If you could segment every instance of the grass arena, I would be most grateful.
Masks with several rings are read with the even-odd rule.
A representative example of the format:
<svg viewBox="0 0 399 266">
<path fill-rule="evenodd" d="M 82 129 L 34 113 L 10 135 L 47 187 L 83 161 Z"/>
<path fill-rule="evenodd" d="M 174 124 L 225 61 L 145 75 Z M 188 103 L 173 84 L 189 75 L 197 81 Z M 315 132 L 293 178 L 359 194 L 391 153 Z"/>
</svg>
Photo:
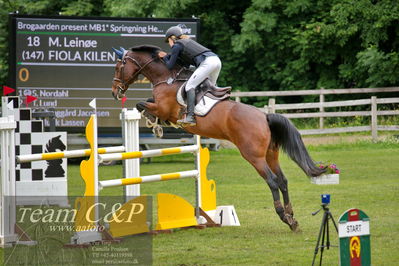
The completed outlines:
<svg viewBox="0 0 399 266">
<path fill-rule="evenodd" d="M 311 156 L 322 161 L 333 161 L 341 168 L 340 185 L 315 185 L 310 183 L 308 177 L 285 155 L 281 157 L 281 164 L 289 181 L 292 201 L 295 205 L 295 213 L 302 231 L 294 233 L 289 231 L 284 224 L 280 222 L 270 201 L 270 192 L 266 190 L 264 181 L 258 178 L 254 169 L 242 159 L 237 149 L 228 148 L 215 152 L 211 152 L 211 160 L 207 170 L 209 178 L 216 180 L 218 185 L 217 194 L 218 205 L 231 204 L 235 206 L 241 225 L 237 227 L 209 228 L 205 230 L 192 230 L 175 229 L 173 234 L 162 234 L 151 236 L 153 265 L 307 265 L 311 263 L 321 219 L 321 214 L 312 217 L 311 213 L 319 208 L 320 194 L 327 193 L 331 194 L 330 208 L 336 222 L 341 213 L 350 208 L 355 207 L 366 211 L 371 219 L 371 248 L 373 265 L 394 265 L 399 257 L 393 250 L 397 243 L 399 232 L 397 225 L 398 216 L 395 211 L 398 201 L 399 144 L 395 136 L 389 136 L 377 143 L 366 140 L 346 143 L 344 136 L 333 144 L 324 144 L 308 145 Z M 141 175 L 149 175 L 175 172 L 177 168 L 182 171 L 192 170 L 193 164 L 192 155 L 172 155 L 153 158 L 151 163 L 141 163 Z M 154 195 L 160 192 L 176 194 L 187 200 L 194 206 L 196 200 L 192 188 L 192 180 L 184 179 L 156 183 L 141 186 L 142 194 Z M 68 195 L 84 195 L 84 183 L 80 176 L 79 165 L 68 165 Z M 338 237 L 330 227 L 332 247 L 324 252 L 323 260 L 326 265 L 334 265 L 338 263 Z M 102 166 L 99 175 L 99 180 L 109 180 L 122 175 L 122 165 Z M 116 251 L 135 245 L 128 240 L 121 243 L 94 247 L 99 251 Z M 101 190 L 100 196 L 119 196 L 123 194 L 123 187 L 113 187 Z M 315 142 L 310 138 L 305 138 L 305 142 Z"/>
<path fill-rule="evenodd" d="M 264 183 L 254 178 L 255 174 L 249 165 L 241 160 L 237 151 L 233 149 L 211 153 L 212 161 L 209 166 L 208 175 L 218 177 L 218 201 L 234 204 L 240 218 L 241 228 L 217 228 L 199 231 L 195 230 L 185 230 L 169 235 L 159 235 L 154 238 L 154 265 L 231 265 L 310 265 L 321 217 L 310 214 L 318 208 L 319 195 L 323 193 L 331 193 L 332 198 L 331 209 L 335 219 L 350 206 L 356 206 L 367 211 L 372 220 L 371 228 L 372 240 L 372 260 L 375 265 L 393 265 L 398 259 L 398 255 L 391 252 L 399 233 L 397 226 L 398 215 L 393 212 L 398 203 L 397 195 L 398 187 L 397 181 L 398 163 L 398 144 L 390 143 L 373 144 L 365 142 L 354 144 L 345 144 L 311 147 L 311 153 L 326 161 L 336 157 L 336 163 L 343 169 L 339 185 L 319 186 L 311 184 L 301 171 L 285 157 L 282 161 L 291 185 L 292 197 L 297 207 L 296 215 L 302 227 L 302 233 L 290 233 L 274 214 L 273 207 L 261 202 L 270 195 L 263 190 Z M 143 165 L 142 170 L 150 174 L 155 166 L 164 171 L 170 171 L 177 165 L 189 168 L 192 164 L 182 156 L 175 156 L 171 158 L 155 158 L 153 164 Z M 169 190 L 187 198 L 191 196 L 184 190 L 190 185 L 173 181 L 169 183 L 158 183 L 153 186 L 143 188 L 143 192 L 153 193 L 160 190 Z M 338 248 L 332 248 L 324 254 L 325 265 L 336 265 L 338 258 Z M 120 166 L 110 166 L 109 171 L 120 171 Z M 107 193 L 120 193 L 119 189 L 109 189 Z M 76 182 L 73 186 L 78 189 L 80 183 Z M 332 240 L 337 245 L 337 238 L 333 236 Z M 245 179 L 245 186 L 241 183 Z"/>
<path fill-rule="evenodd" d="M 169 235 L 158 235 L 153 238 L 153 247 L 154 265 L 310 265 L 311 263 L 321 219 L 321 214 L 312 217 L 311 213 L 319 208 L 320 194 L 331 193 L 330 209 L 336 221 L 345 210 L 355 206 L 367 212 L 371 220 L 371 239 L 372 261 L 374 265 L 393 265 L 399 260 L 399 255 L 393 251 L 399 236 L 398 220 L 399 216 L 395 210 L 399 202 L 398 198 L 399 146 L 398 142 L 388 141 L 377 143 L 363 141 L 354 143 L 345 143 L 311 146 L 310 151 L 313 156 L 325 161 L 332 160 L 342 169 L 339 185 L 326 185 L 322 186 L 311 184 L 308 179 L 295 164 L 283 155 L 281 163 L 289 180 L 293 201 L 296 207 L 296 215 L 301 226 L 301 233 L 292 233 L 276 218 L 273 206 L 263 201 L 269 197 L 270 192 L 264 190 L 265 183 L 256 177 L 256 173 L 249 164 L 243 161 L 236 149 L 223 149 L 217 152 L 211 152 L 211 162 L 208 168 L 209 178 L 215 178 L 218 184 L 218 204 L 234 204 L 242 226 L 236 227 L 212 228 L 204 230 L 182 230 Z M 182 155 L 170 157 L 155 158 L 151 164 L 143 164 L 142 171 L 147 174 L 153 173 L 155 168 L 164 172 L 172 171 L 176 167 L 189 169 L 193 163 Z M 178 194 L 189 200 L 194 201 L 187 189 L 191 184 L 188 180 L 159 183 L 143 187 L 143 193 L 155 193 L 160 190 Z M 338 247 L 333 247 L 324 252 L 323 260 L 326 265 L 338 265 Z M 120 166 L 110 166 L 103 175 L 103 179 L 120 171 Z M 69 182 L 71 190 L 79 190 L 80 181 Z M 338 236 L 333 232 L 330 236 L 332 245 L 338 245 Z M 106 193 L 117 195 L 122 191 L 118 188 L 110 188 Z M 71 172 L 78 173 L 77 167 L 72 167 Z"/>
<path fill-rule="evenodd" d="M 352 144 L 322 145 L 311 147 L 311 152 L 323 159 L 337 158 L 337 164 L 343 169 L 339 185 L 320 186 L 312 185 L 304 175 L 287 158 L 283 157 L 282 163 L 287 169 L 287 174 L 293 187 L 293 201 L 298 205 L 297 212 L 302 229 L 301 233 L 290 233 L 278 220 L 272 207 L 262 203 L 263 199 L 268 196 L 263 189 L 264 184 L 255 178 L 252 168 L 240 159 L 238 152 L 234 149 L 226 149 L 216 152 L 211 152 L 212 161 L 208 171 L 210 176 L 217 176 L 218 185 L 218 199 L 221 204 L 225 203 L 234 204 L 241 221 L 241 228 L 213 228 L 205 230 L 181 230 L 171 234 L 163 234 L 153 237 L 154 265 L 281 265 L 309 265 L 311 260 L 321 216 L 311 216 L 311 212 L 318 208 L 318 200 L 321 193 L 331 193 L 332 197 L 331 209 L 335 219 L 350 206 L 356 206 L 367 211 L 372 219 L 371 229 L 373 262 L 377 265 L 394 265 L 399 256 L 391 252 L 399 233 L 397 226 L 397 216 L 393 211 L 399 202 L 396 197 L 398 188 L 397 177 L 398 144 L 387 142 L 375 144 L 362 142 Z M 151 164 L 142 164 L 142 170 L 145 175 L 160 171 L 164 172 L 193 167 L 190 156 L 176 155 L 171 157 L 155 158 Z M 178 194 L 193 202 L 195 197 L 186 189 L 192 186 L 190 180 L 183 180 L 151 184 L 142 188 L 143 193 L 153 194 L 162 191 Z M 325 265 L 336 265 L 338 256 L 338 248 L 332 248 L 324 254 Z M 99 176 L 105 181 L 109 176 L 118 175 L 121 171 L 121 165 L 106 167 Z M 71 194 L 82 194 L 82 181 L 78 178 L 74 179 L 70 178 L 68 183 Z M 121 195 L 122 188 L 110 188 L 101 192 L 107 195 Z M 79 166 L 69 166 L 70 176 L 79 176 Z M 337 238 L 332 237 L 333 244 L 337 244 Z M 242 186 L 241 179 L 246 179 L 246 184 Z M 389 169 L 379 166 L 389 164 Z"/>
</svg>

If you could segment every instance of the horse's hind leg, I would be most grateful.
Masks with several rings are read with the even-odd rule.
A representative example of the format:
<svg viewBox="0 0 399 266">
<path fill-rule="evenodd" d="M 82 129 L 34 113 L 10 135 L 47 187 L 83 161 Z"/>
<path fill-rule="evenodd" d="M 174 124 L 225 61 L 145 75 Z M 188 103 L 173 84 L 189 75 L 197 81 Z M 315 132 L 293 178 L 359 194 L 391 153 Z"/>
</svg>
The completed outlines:
<svg viewBox="0 0 399 266">
<path fill-rule="evenodd" d="M 263 151 L 256 146 L 246 143 L 247 145 L 240 143 L 237 145 L 242 155 L 246 160 L 252 164 L 259 174 L 266 182 L 271 190 L 274 203 L 275 210 L 278 215 L 283 222 L 288 224 L 293 231 L 292 224 L 292 220 L 288 220 L 289 216 L 286 215 L 284 208 L 280 200 L 280 194 L 279 189 L 281 185 L 281 180 L 271 169 L 268 164 L 266 160 L 266 147 Z"/>
<path fill-rule="evenodd" d="M 278 179 L 278 185 L 281 192 L 283 196 L 284 204 L 284 214 L 288 224 L 293 231 L 297 231 L 298 227 L 298 223 L 295 219 L 291 203 L 289 199 L 288 186 L 288 180 L 284 175 L 280 167 L 278 159 L 279 153 L 278 147 L 269 147 L 266 157 L 267 162 L 271 169 L 276 175 Z M 282 207 L 280 202 L 276 204 L 278 204 Z"/>
<path fill-rule="evenodd" d="M 282 185 L 281 180 L 272 170 L 266 159 L 267 157 L 267 151 L 271 142 L 271 134 L 266 122 L 267 122 L 263 113 L 252 112 L 252 108 L 247 112 L 237 112 L 230 116 L 233 120 L 230 125 L 237 125 L 236 127 L 232 126 L 230 140 L 237 146 L 240 151 L 242 156 L 256 169 L 259 174 L 267 183 L 271 191 L 274 203 L 275 210 L 281 220 L 286 223 L 291 227 L 290 222 L 287 218 L 284 208 L 280 200 L 280 192 L 279 190 Z M 261 123 L 262 119 L 265 119 L 265 123 Z"/>
</svg>

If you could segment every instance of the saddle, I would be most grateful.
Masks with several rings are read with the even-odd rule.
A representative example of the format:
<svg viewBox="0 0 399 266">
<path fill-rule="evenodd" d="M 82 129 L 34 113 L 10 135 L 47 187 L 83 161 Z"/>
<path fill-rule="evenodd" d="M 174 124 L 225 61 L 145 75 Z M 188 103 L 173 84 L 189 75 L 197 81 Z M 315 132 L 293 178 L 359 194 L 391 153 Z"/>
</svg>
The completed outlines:
<svg viewBox="0 0 399 266">
<path fill-rule="evenodd" d="M 227 99 L 229 99 L 231 91 L 231 87 L 218 87 L 214 85 L 207 78 L 195 89 L 196 93 L 196 105 L 194 111 L 196 115 L 201 116 L 205 116 L 217 103 Z M 179 89 L 177 92 L 177 100 L 179 104 L 186 107 L 186 93 L 185 89 L 186 81 Z"/>
<path fill-rule="evenodd" d="M 207 96 L 213 99 L 222 101 L 223 100 L 228 99 L 230 96 L 231 91 L 232 87 L 218 87 L 213 84 L 208 80 L 210 79 L 207 79 L 201 83 L 196 89 L 196 94 L 197 102 L 203 98 L 203 96 Z M 186 94 L 185 91 L 184 89 L 184 94 Z"/>
</svg>

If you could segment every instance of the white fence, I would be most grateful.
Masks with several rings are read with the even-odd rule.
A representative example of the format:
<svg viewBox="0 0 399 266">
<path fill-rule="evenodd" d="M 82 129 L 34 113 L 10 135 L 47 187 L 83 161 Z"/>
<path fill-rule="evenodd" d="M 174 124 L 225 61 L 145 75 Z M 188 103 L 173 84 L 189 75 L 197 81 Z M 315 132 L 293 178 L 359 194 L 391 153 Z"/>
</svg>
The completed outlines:
<svg viewBox="0 0 399 266">
<path fill-rule="evenodd" d="M 310 95 L 319 95 L 319 102 L 309 103 L 275 104 L 275 98 L 269 98 L 268 105 L 260 109 L 267 113 L 274 113 L 280 110 L 292 110 L 319 109 L 319 112 L 284 113 L 283 115 L 289 118 L 319 118 L 319 129 L 300 130 L 302 135 L 326 134 L 337 133 L 352 132 L 371 131 L 373 140 L 377 140 L 379 130 L 390 131 L 399 131 L 399 125 L 383 126 L 378 124 L 378 116 L 388 116 L 399 115 L 399 110 L 378 110 L 378 105 L 390 104 L 395 103 L 399 103 L 399 97 L 385 98 L 378 98 L 374 95 L 369 99 L 339 101 L 325 102 L 325 95 L 353 94 L 370 93 L 375 94 L 385 92 L 394 93 L 399 91 L 399 87 L 393 87 L 389 88 L 367 88 L 345 89 L 330 89 L 287 91 L 232 92 L 232 95 L 238 103 L 242 97 L 278 97 L 287 96 Z M 358 126 L 338 128 L 324 128 L 324 117 L 355 117 L 357 116 L 371 116 L 371 123 L 367 126 Z M 326 112 L 324 108 L 351 106 L 357 106 L 359 105 L 371 105 L 371 111 L 352 111 Z M 394 95 L 399 95 L 399 93 Z"/>
</svg>

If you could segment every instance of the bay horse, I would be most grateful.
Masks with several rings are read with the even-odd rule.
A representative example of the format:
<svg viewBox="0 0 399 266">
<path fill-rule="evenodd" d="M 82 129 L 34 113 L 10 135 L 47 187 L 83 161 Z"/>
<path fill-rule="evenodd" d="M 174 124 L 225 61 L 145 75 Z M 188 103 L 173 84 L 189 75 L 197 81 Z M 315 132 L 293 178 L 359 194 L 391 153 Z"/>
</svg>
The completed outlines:
<svg viewBox="0 0 399 266">
<path fill-rule="evenodd" d="M 197 124 L 193 126 L 182 127 L 186 132 L 206 137 L 227 140 L 235 144 L 239 150 L 243 158 L 249 162 L 266 182 L 271 191 L 274 203 L 275 210 L 281 220 L 289 226 L 293 232 L 299 229 L 289 197 L 287 180 L 282 171 L 279 164 L 279 149 L 282 148 L 297 165 L 309 176 L 318 176 L 326 171 L 317 167 L 307 151 L 300 134 L 293 124 L 286 118 L 279 114 L 266 114 L 252 106 L 229 100 L 224 100 L 215 105 L 211 111 L 205 116 L 196 116 Z M 139 74 L 145 76 L 153 85 L 153 98 L 145 102 L 141 102 L 136 105 L 139 110 L 158 118 L 163 121 L 168 121 L 174 123 L 180 118 L 182 106 L 177 103 L 176 96 L 177 91 L 186 79 L 181 79 L 184 69 L 178 65 L 170 71 L 158 55 L 162 48 L 154 46 L 144 45 L 135 47 L 128 50 L 115 50 L 120 57 L 116 64 L 114 78 L 112 84 L 112 94 L 116 100 L 123 98 L 129 86 L 137 79 Z M 282 194 L 284 205 L 280 202 L 280 190 Z"/>
</svg>

